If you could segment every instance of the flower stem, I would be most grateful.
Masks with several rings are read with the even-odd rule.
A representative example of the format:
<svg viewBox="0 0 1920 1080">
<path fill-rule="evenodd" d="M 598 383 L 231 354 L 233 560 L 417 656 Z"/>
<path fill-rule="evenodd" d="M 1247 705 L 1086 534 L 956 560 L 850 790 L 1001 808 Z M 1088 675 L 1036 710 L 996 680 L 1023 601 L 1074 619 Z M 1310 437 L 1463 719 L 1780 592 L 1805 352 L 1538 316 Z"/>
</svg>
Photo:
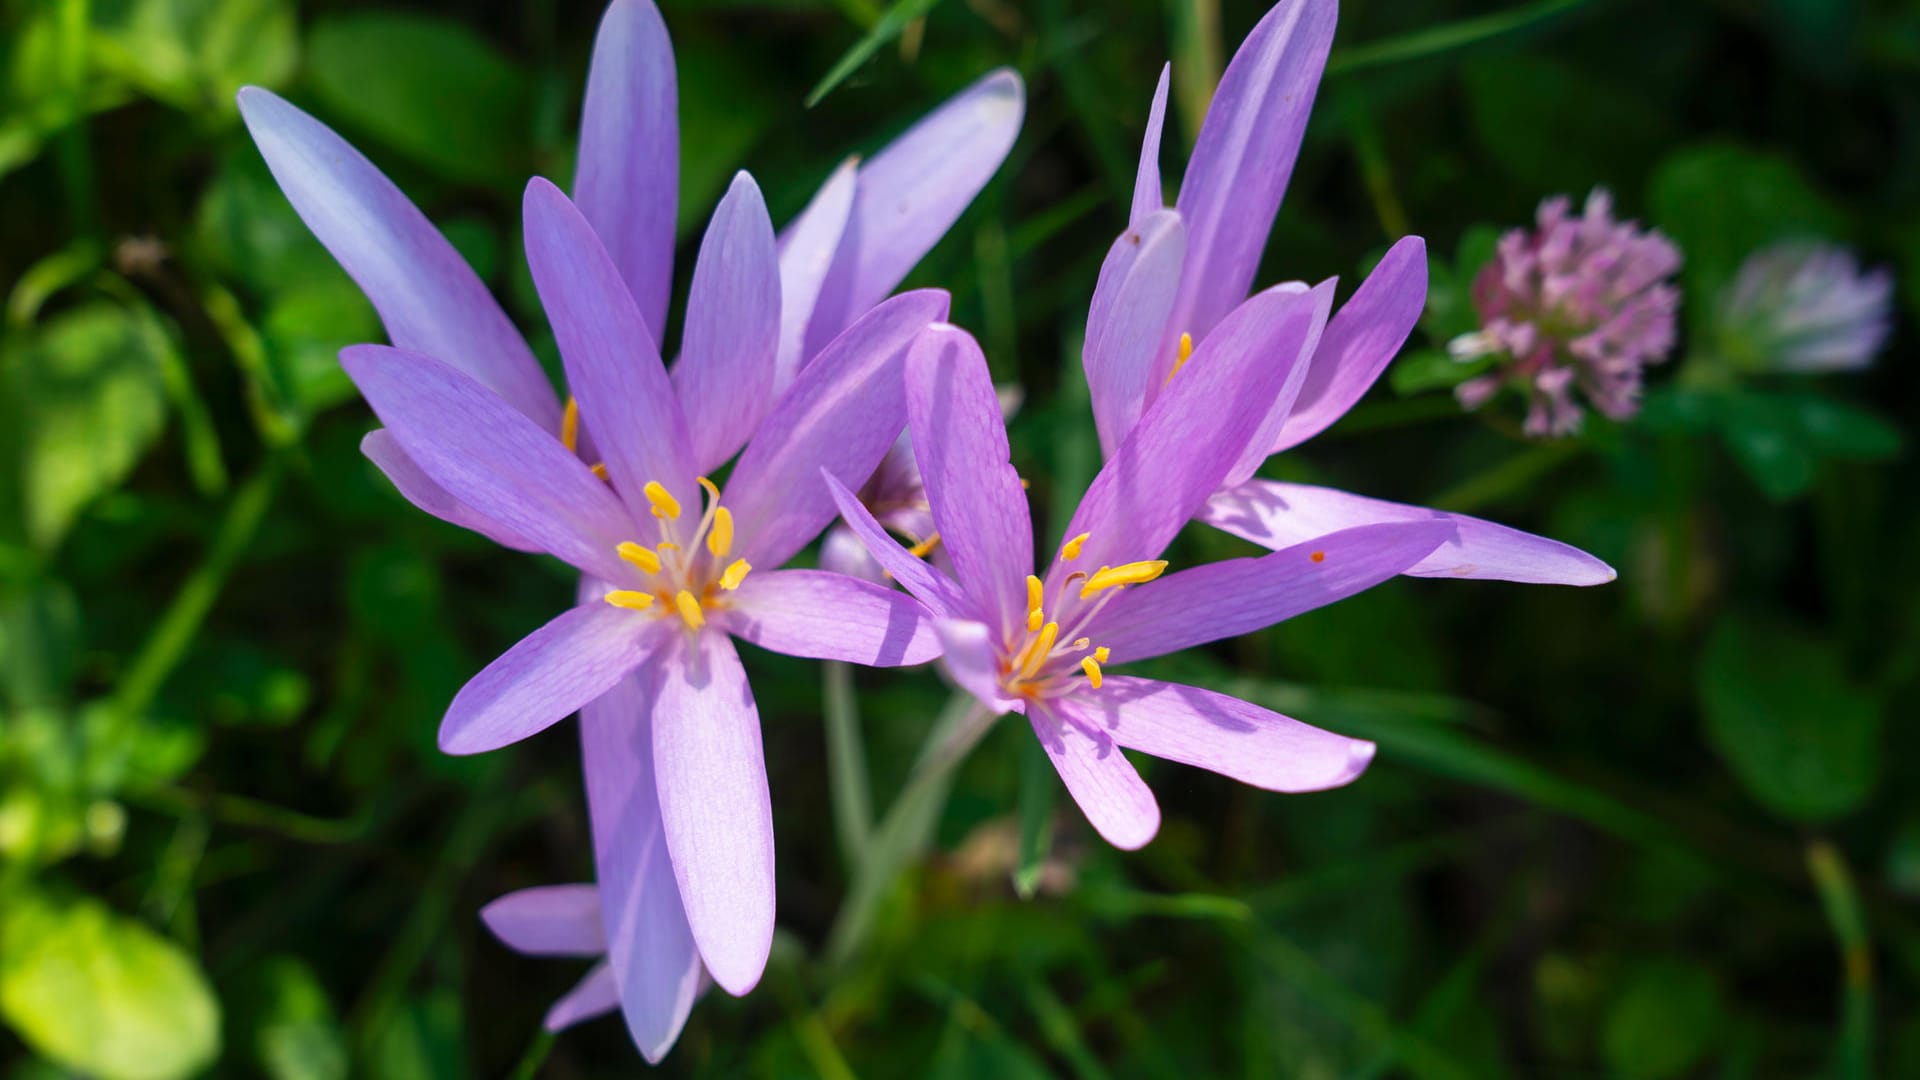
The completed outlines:
<svg viewBox="0 0 1920 1080">
<path fill-rule="evenodd" d="M 830 660 L 823 665 L 823 713 L 827 746 L 828 777 L 836 834 L 846 866 L 857 866 L 872 836 L 872 805 L 868 770 L 861 733 L 857 699 L 850 664 Z"/>
<path fill-rule="evenodd" d="M 1839 948 L 1843 971 L 1843 1003 L 1836 1075 L 1844 1080 L 1854 1080 L 1872 1075 L 1873 962 L 1871 944 L 1860 899 L 1851 874 L 1840 852 L 1828 840 L 1816 839 L 1809 844 L 1806 855 L 1807 866 Z"/>
</svg>

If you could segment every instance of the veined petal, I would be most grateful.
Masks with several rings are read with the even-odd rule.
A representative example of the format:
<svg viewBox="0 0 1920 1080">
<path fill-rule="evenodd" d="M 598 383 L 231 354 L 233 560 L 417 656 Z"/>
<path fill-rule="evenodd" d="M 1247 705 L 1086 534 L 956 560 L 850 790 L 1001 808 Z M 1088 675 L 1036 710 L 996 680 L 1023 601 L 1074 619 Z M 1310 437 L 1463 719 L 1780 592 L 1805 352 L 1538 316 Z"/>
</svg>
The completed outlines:
<svg viewBox="0 0 1920 1080">
<path fill-rule="evenodd" d="M 803 369 L 793 385 L 775 405 L 735 465 L 722 499 L 731 509 L 744 558 L 764 569 L 778 568 L 821 532 L 835 515 L 835 505 L 819 475 L 822 468 L 851 487 L 866 481 L 905 425 L 905 390 L 901 372 L 907 346 L 922 328 L 947 315 L 948 295 L 940 290 L 918 290 L 888 299 L 859 319 Z"/>
<path fill-rule="evenodd" d="M 659 649 L 672 630 L 670 621 L 649 619 L 601 602 L 591 602 L 565 611 L 503 654 L 467 683 L 454 698 L 439 730 L 440 749 L 455 755 L 478 753 L 503 747 L 544 730 L 600 696 Z"/>
<path fill-rule="evenodd" d="M 696 261 L 679 358 L 670 374 L 686 418 L 694 468 L 703 475 L 726 463 L 741 447 L 771 406 L 781 305 L 780 274 L 773 230 L 760 190 L 745 171 L 739 172 L 713 216 Z"/>
<path fill-rule="evenodd" d="M 324 125 L 267 90 L 248 86 L 237 96 L 242 117 L 280 187 L 308 227 L 349 273 L 378 311 L 394 345 L 437 357 L 465 372 L 548 432 L 557 431 L 561 413 L 553 388 L 518 331 L 465 260 L 404 194 L 360 153 Z"/>
<path fill-rule="evenodd" d="M 549 1033 L 556 1033 L 581 1022 L 598 1017 L 619 1007 L 618 991 L 611 968 L 606 962 L 595 965 L 575 987 L 555 1002 L 544 1018 L 543 1026 Z"/>
<path fill-rule="evenodd" d="M 907 414 L 915 453 L 936 527 L 962 587 L 996 630 L 1004 632 L 1026 620 L 1025 594 L 1020 584 L 1034 566 L 1032 526 L 1025 490 L 1013 465 L 1000 405 L 984 355 L 970 334 L 942 323 L 927 329 L 911 344 L 906 360 Z"/>
<path fill-rule="evenodd" d="M 612 492 L 556 439 L 469 376 L 430 356 L 383 346 L 364 345 L 342 350 L 342 365 L 402 449 L 436 484 L 479 516 L 584 571 L 617 582 L 631 576 L 614 552 L 629 530 L 628 515 Z"/>
<path fill-rule="evenodd" d="M 1270 452 L 1275 454 L 1298 444 L 1324 430 L 1348 411 L 1369 389 L 1406 340 L 1424 310 L 1428 274 L 1424 240 L 1410 235 L 1395 244 L 1353 295 L 1334 316 L 1319 340 L 1297 402 L 1282 424 Z"/>
<path fill-rule="evenodd" d="M 1024 86 L 1017 73 L 1002 68 L 983 77 L 922 119 L 859 167 L 855 197 L 840 247 L 814 309 L 806 337 L 808 354 L 814 354 L 856 318 L 889 294 L 948 230 L 1000 166 L 1016 138 L 1024 112 Z"/>
<path fill-rule="evenodd" d="M 686 422 L 657 348 L 634 300 L 590 224 L 559 189 L 537 176 L 527 185 L 523 203 L 528 264 L 559 345 L 570 386 L 586 428 L 602 455 L 610 478 L 628 507 L 645 506 L 644 485 L 657 480 L 684 504 L 699 506 Z"/>
<path fill-rule="evenodd" d="M 1223 486 L 1233 486 L 1251 477 L 1270 454 L 1268 449 L 1278 437 L 1311 373 L 1311 364 L 1331 313 L 1336 281 L 1329 279 L 1309 289 L 1297 283 L 1279 285 L 1268 291 L 1305 290 L 1300 294 L 1310 306 L 1310 319 L 1303 336 L 1297 342 L 1290 338 L 1272 361 L 1287 368 L 1288 377 L 1269 405 L 1265 415 L 1223 480 Z"/>
<path fill-rule="evenodd" d="M 522 551 L 539 551 L 538 545 L 516 535 L 509 529 L 486 518 L 453 496 L 429 477 L 404 451 L 390 432 L 383 428 L 370 431 L 361 441 L 362 452 L 413 506 L 437 518 L 480 534 L 503 546 Z"/>
<path fill-rule="evenodd" d="M 663 680 L 674 670 L 679 637 L 678 633 L 651 661 L 581 710 L 581 739 L 583 766 L 608 957 L 629 1034 L 648 1061 L 658 1062 L 675 1042 L 699 993 L 703 971 L 668 853 L 656 785 L 653 746 L 654 712 Z"/>
<path fill-rule="evenodd" d="M 935 615 L 942 618 L 974 618 L 975 606 L 960 587 L 936 566 L 910 553 L 886 531 L 852 492 L 830 474 L 824 474 L 823 478 L 848 527 L 880 566 Z"/>
<path fill-rule="evenodd" d="M 858 158 L 849 158 L 833 171 L 800 214 L 778 236 L 781 301 L 781 315 L 774 392 L 776 398 L 786 390 L 809 357 L 806 348 L 807 333 L 817 299 L 840 246 L 855 196 Z"/>
<path fill-rule="evenodd" d="M 1158 387 L 1152 379 L 1165 377 L 1159 354 L 1164 327 L 1178 288 L 1185 251 L 1185 228 L 1175 210 L 1155 209 L 1138 219 L 1117 239 L 1104 260 L 1090 306 L 1083 350 L 1083 362 L 1103 456 L 1110 456 L 1133 428 Z"/>
<path fill-rule="evenodd" d="M 480 917 L 489 930 L 506 945 L 524 954 L 553 956 L 598 956 L 606 951 L 597 888 L 587 883 L 526 888 L 497 898 L 480 909 Z"/>
<path fill-rule="evenodd" d="M 671 285 L 679 172 L 675 60 L 666 28 L 652 0 L 612 0 L 596 33 L 582 115 L 573 199 L 595 231 L 626 284 L 657 348 L 666 323 Z"/>
<path fill-rule="evenodd" d="M 732 595 L 722 620 L 725 629 L 763 648 L 791 656 L 845 661 L 869 666 L 888 667 L 923 663 L 937 657 L 942 650 L 927 609 L 905 593 L 854 578 L 819 570 L 795 569 L 752 573 Z"/>
<path fill-rule="evenodd" d="M 884 586 L 891 585 L 891 575 L 868 550 L 863 540 L 846 524 L 831 525 L 822 538 L 818 562 L 819 569 L 854 577 Z M 829 483 L 838 483 L 829 477 Z"/>
<path fill-rule="evenodd" d="M 702 632 L 686 636 L 681 659 L 664 673 L 653 715 L 655 769 L 668 848 L 692 932 L 708 971 L 722 988 L 737 996 L 749 992 L 762 975 L 771 948 L 775 911 L 774 846 L 770 802 L 758 715 L 746 677 L 730 639 L 724 633 Z"/>
<path fill-rule="evenodd" d="M 1618 575 L 1606 563 L 1570 545 L 1469 516 L 1369 498 L 1329 488 L 1256 479 L 1214 495 L 1200 518 L 1210 525 L 1276 551 L 1345 528 L 1390 522 L 1447 521 L 1455 527 L 1455 534 L 1403 573 L 1424 577 L 1451 577 L 1584 586 L 1608 583 Z"/>
<path fill-rule="evenodd" d="M 1098 729 L 1075 721 L 1056 701 L 1045 708 L 1034 708 L 1028 717 L 1035 734 L 1077 804 L 1100 835 L 1116 847 L 1129 851 L 1143 847 L 1157 832 L 1161 816 L 1153 794 L 1117 744 Z"/>
<path fill-rule="evenodd" d="M 1092 728 L 1106 732 L 1118 745 L 1161 758 L 1206 769 L 1267 790 L 1298 793 L 1337 787 L 1355 780 L 1374 758 L 1375 744 L 1331 733 L 1230 696 L 1194 687 L 1124 676 L 1108 676 L 1099 690 L 1084 689 L 1063 700 L 1061 707 Z"/>
<path fill-rule="evenodd" d="M 1335 532 L 1269 555 L 1223 561 L 1178 572 L 1123 592 L 1104 609 L 1088 633 L 1110 649 L 1113 664 L 1130 662 L 1258 630 L 1368 589 L 1405 571 L 1453 535 L 1452 522 L 1433 520 L 1364 526 Z"/>
<path fill-rule="evenodd" d="M 1160 149 L 1169 88 L 1170 64 L 1165 64 L 1162 69 L 1153 99 L 1142 143 L 1129 221 L 1130 228 L 1140 230 L 1145 219 L 1165 206 L 1159 161 Z"/>
<path fill-rule="evenodd" d="M 1026 699 L 1009 697 L 1001 689 L 998 655 L 995 645 L 999 633 L 984 623 L 966 619 L 938 619 L 934 625 L 943 645 L 942 665 L 957 684 L 997 714 L 1011 712 L 1026 713 Z"/>
<path fill-rule="evenodd" d="M 1332 0 L 1287 0 L 1274 6 L 1247 36 L 1224 72 L 1201 129 L 1176 204 L 1188 226 L 1188 267 L 1165 342 L 1170 345 L 1184 331 L 1199 339 L 1248 292 L 1296 159 L 1334 33 L 1337 4 Z"/>
</svg>

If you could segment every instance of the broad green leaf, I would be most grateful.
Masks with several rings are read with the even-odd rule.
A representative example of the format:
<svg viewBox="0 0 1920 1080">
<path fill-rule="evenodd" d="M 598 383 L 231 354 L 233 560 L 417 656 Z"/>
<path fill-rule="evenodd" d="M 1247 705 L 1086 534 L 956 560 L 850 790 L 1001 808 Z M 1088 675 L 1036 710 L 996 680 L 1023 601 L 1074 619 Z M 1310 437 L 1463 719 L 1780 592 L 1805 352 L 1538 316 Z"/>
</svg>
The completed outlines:
<svg viewBox="0 0 1920 1080">
<path fill-rule="evenodd" d="M 60 581 L 46 579 L 17 590 L 0 589 L 0 704 L 20 709 L 50 705 L 64 693 L 73 672 L 80 641 L 80 613 L 72 591 Z"/>
<path fill-rule="evenodd" d="M 238 282 L 253 294 L 276 294 L 288 290 L 335 285 L 353 288 L 351 280 L 303 223 L 273 179 L 256 148 L 244 144 L 224 158 L 195 209 L 190 252 L 225 279 Z"/>
<path fill-rule="evenodd" d="M 1898 429 L 1869 411 L 1810 392 L 1796 392 L 1782 395 L 1783 401 L 1794 414 L 1796 425 L 1810 446 L 1823 454 L 1838 458 L 1872 461 L 1890 458 L 1899 452 L 1902 442 Z"/>
<path fill-rule="evenodd" d="M 103 0 L 95 5 L 93 52 L 98 64 L 150 96 L 190 112 L 236 113 L 235 94 L 243 85 L 281 86 L 291 77 L 298 61 L 299 49 L 296 14 L 291 0 Z"/>
<path fill-rule="evenodd" d="M 304 414 L 313 415 L 353 400 L 358 393 L 337 360 L 341 349 L 354 343 L 385 340 L 385 333 L 371 305 L 349 280 L 313 284 L 278 294 L 262 319 L 261 330 L 281 382 Z"/>
<path fill-rule="evenodd" d="M 1695 304 L 1709 303 L 1748 255 L 1773 241 L 1800 236 L 1832 236 L 1844 234 L 1842 217 L 1807 181 L 1795 164 L 1785 158 L 1723 142 L 1682 149 L 1664 160 L 1654 172 L 1649 191 L 1651 221 L 1676 242 L 1683 254 L 1683 279 Z"/>
<path fill-rule="evenodd" d="M 1783 501 L 1803 494 L 1812 483 L 1817 472 L 1817 456 L 1804 438 L 1793 410 L 1780 398 L 1757 393 L 1734 392 L 1721 395 L 1717 410 L 1721 435 L 1735 460 L 1770 498 Z"/>
<path fill-rule="evenodd" d="M 1711 1050 L 1723 1025 L 1722 993 L 1711 970 L 1691 960 L 1661 960 L 1646 963 L 1631 975 L 1607 1014 L 1601 1048 L 1613 1074 L 1628 1080 L 1657 1080 L 1684 1075 Z"/>
<path fill-rule="evenodd" d="M 1697 682 L 1708 740 L 1753 797 L 1775 813 L 1795 821 L 1822 822 L 1847 814 L 1864 804 L 1873 791 L 1879 775 L 1881 707 L 1876 698 L 1850 681 L 1832 647 L 1792 627 L 1730 615 L 1716 627 L 1701 658 Z"/>
<path fill-rule="evenodd" d="M 255 1035 L 254 1050 L 264 1071 L 274 1080 L 342 1080 L 349 1075 L 348 1051 L 328 996 L 309 966 L 295 957 L 273 957 L 263 966 L 261 1015 Z"/>
<path fill-rule="evenodd" d="M 220 1049 L 220 1008 L 198 963 L 172 941 L 90 899 L 59 900 L 37 895 L 13 901 L 4 915 L 4 952 L 0 952 L 0 1014 L 34 1051 L 70 1069 L 106 1080 L 167 1080 L 194 1075 L 212 1063 Z"/>
</svg>

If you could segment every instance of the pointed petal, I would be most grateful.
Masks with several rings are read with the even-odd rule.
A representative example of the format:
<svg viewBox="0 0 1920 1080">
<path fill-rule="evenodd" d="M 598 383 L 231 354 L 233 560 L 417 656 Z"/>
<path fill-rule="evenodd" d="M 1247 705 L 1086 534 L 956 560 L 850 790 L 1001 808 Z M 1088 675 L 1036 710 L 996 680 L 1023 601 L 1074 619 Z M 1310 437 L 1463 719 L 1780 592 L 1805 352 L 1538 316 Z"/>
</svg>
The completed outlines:
<svg viewBox="0 0 1920 1080">
<path fill-rule="evenodd" d="M 1157 832 L 1161 817 L 1153 794 L 1112 738 L 1063 714 L 1057 702 L 1045 709 L 1035 708 L 1029 715 L 1030 724 L 1064 783 L 1094 828 L 1111 844 L 1126 851 L 1144 846 Z"/>
<path fill-rule="evenodd" d="M 934 625 L 943 645 L 942 666 L 959 686 L 997 714 L 1026 711 L 1025 700 L 1005 696 L 1000 687 L 997 650 L 995 646 L 997 632 L 983 623 L 965 619 L 938 619 Z"/>
<path fill-rule="evenodd" d="M 708 970 L 721 987 L 737 997 L 750 991 L 762 975 L 771 947 L 775 915 L 774 844 L 768 788 L 758 714 L 738 656 L 727 635 L 709 630 L 686 637 L 685 660 L 666 671 L 653 715 L 655 767 L 667 844 L 693 935 Z"/>
<path fill-rule="evenodd" d="M 753 572 L 730 597 L 731 609 L 724 614 L 724 629 L 771 651 L 804 658 L 837 660 L 879 667 L 890 667 L 924 663 L 937 657 L 942 650 L 927 609 L 904 593 L 851 577 L 818 570 L 795 569 Z"/>
<path fill-rule="evenodd" d="M 855 197 L 858 158 L 849 158 L 834 171 L 801 213 L 780 234 L 778 239 L 781 299 L 781 319 L 774 391 L 776 398 L 786 390 L 809 357 L 805 345 L 814 308 L 841 243 Z"/>
<path fill-rule="evenodd" d="M 477 515 L 582 570 L 618 582 L 631 576 L 614 551 L 631 530 L 629 517 L 617 498 L 560 442 L 467 375 L 430 356 L 387 347 L 367 345 L 343 349 L 340 362 L 403 451 L 433 481 Z"/>
<path fill-rule="evenodd" d="M 722 499 L 733 515 L 743 557 L 766 570 L 781 566 L 823 530 L 835 515 L 835 505 L 819 474 L 823 468 L 849 486 L 858 486 L 869 477 L 905 425 L 905 391 L 901 371 L 907 346 L 921 329 L 946 315 L 949 297 L 939 290 L 919 290 L 888 299 L 866 314 L 810 362 L 768 415 L 734 467 Z"/>
<path fill-rule="evenodd" d="M 995 629 L 1004 631 L 1026 620 L 1025 592 L 1020 583 L 1033 569 L 1032 525 L 1025 491 L 1013 466 L 999 402 L 983 353 L 974 339 L 963 330 L 944 324 L 929 328 L 913 344 L 907 355 L 907 412 L 913 443 L 935 524 L 962 586 Z"/>
<path fill-rule="evenodd" d="M 503 546 L 523 551 L 538 551 L 538 546 L 516 535 L 509 529 L 486 518 L 461 502 L 427 476 L 405 453 L 391 433 L 382 427 L 369 432 L 361 442 L 361 451 L 415 507 L 435 517 L 478 533 Z"/>
<path fill-rule="evenodd" d="M 1316 346 L 1305 383 L 1271 448 L 1273 453 L 1295 446 L 1332 425 L 1364 395 L 1404 343 L 1424 310 L 1427 287 L 1427 261 L 1423 239 L 1409 236 L 1395 244 L 1344 306 L 1335 314 Z"/>
<path fill-rule="evenodd" d="M 659 1062 L 677 1038 L 700 991 L 703 971 L 668 854 L 656 787 L 653 748 L 653 709 L 680 643 L 676 630 L 672 640 L 648 663 L 581 710 L 582 757 L 609 964 L 619 990 L 619 1000 L 630 1035 L 648 1061 Z"/>
<path fill-rule="evenodd" d="M 1164 208 L 1164 199 L 1159 162 L 1159 156 L 1170 81 L 1170 64 L 1165 64 L 1162 69 L 1151 105 L 1142 143 L 1129 222 L 1131 228 L 1139 230 L 1146 217 Z"/>
<path fill-rule="evenodd" d="M 497 749 L 538 733 L 594 700 L 661 647 L 667 622 L 596 601 L 567 610 L 502 654 L 466 684 L 454 698 L 439 730 L 439 747 L 448 754 L 465 755 Z"/>
<path fill-rule="evenodd" d="M 587 883 L 527 888 L 498 897 L 479 910 L 480 918 L 497 939 L 517 951 L 533 955 L 562 956 L 598 956 L 606 951 L 597 888 Z"/>
<path fill-rule="evenodd" d="M 1241 700 L 1200 688 L 1124 676 L 1109 676 L 1098 691 L 1083 690 L 1064 700 L 1061 706 L 1088 726 L 1106 732 L 1121 746 L 1164 759 L 1200 767 L 1267 790 L 1298 793 L 1337 787 L 1355 780 L 1374 758 L 1375 744 L 1331 733 Z"/>
<path fill-rule="evenodd" d="M 618 991 L 610 966 L 603 962 L 594 966 L 576 986 L 551 1006 L 544 1019 L 543 1026 L 548 1032 L 557 1033 L 576 1024 L 610 1012 L 619 1007 Z"/>
<path fill-rule="evenodd" d="M 1201 517 L 1206 523 L 1275 551 L 1338 530 L 1379 523 L 1443 520 L 1453 524 L 1456 534 L 1404 572 L 1419 577 L 1451 577 L 1584 586 L 1608 583 L 1618 575 L 1606 563 L 1572 546 L 1473 517 L 1369 498 L 1329 488 L 1257 479 L 1216 494 Z"/>
<path fill-rule="evenodd" d="M 406 196 L 357 150 L 319 122 L 265 89 L 250 86 L 239 93 L 239 107 L 248 128 L 279 185 L 306 224 L 348 272 L 377 309 L 394 345 L 435 356 L 461 369 L 549 432 L 557 430 L 561 409 L 549 382 L 519 333 L 469 265 Z"/>
<path fill-rule="evenodd" d="M 738 452 L 771 406 L 781 302 L 779 269 L 772 225 L 758 186 L 745 171 L 739 172 L 713 216 L 696 261 L 679 358 L 671 374 L 682 405 L 692 446 L 692 464 L 699 473 L 711 472 Z"/>
<path fill-rule="evenodd" d="M 889 534 L 846 486 L 828 474 L 823 477 L 849 529 L 880 566 L 935 615 L 944 618 L 972 618 L 975 608 L 961 588 L 933 564 L 913 555 Z"/>
<path fill-rule="evenodd" d="M 1155 209 L 1118 237 L 1103 263 L 1090 307 L 1082 358 L 1103 455 L 1110 457 L 1134 426 L 1157 389 L 1151 380 L 1166 367 L 1158 362 L 1163 330 L 1179 283 L 1185 250 L 1185 229 L 1176 211 Z"/>
<path fill-rule="evenodd" d="M 1405 571 L 1453 535 L 1453 525 L 1445 520 L 1363 526 L 1332 533 L 1269 555 L 1223 561 L 1185 570 L 1128 590 L 1109 603 L 1086 633 L 1111 650 L 1113 664 L 1130 662 L 1262 629 L 1373 587 Z"/>
<path fill-rule="evenodd" d="M 1303 336 L 1296 340 L 1289 337 L 1282 348 L 1290 350 L 1275 354 L 1271 362 L 1288 367 L 1289 377 L 1269 405 L 1265 415 L 1222 482 L 1224 486 L 1236 485 L 1253 475 L 1270 454 L 1269 449 L 1278 437 L 1311 373 L 1312 360 L 1328 322 L 1335 290 L 1335 279 L 1329 279 L 1303 292 L 1303 301 L 1311 305 L 1310 321 Z M 1297 283 L 1275 286 L 1273 292 L 1304 288 Z"/>
<path fill-rule="evenodd" d="M 573 199 L 596 232 L 629 290 L 652 339 L 658 344 L 666 322 L 671 284 L 679 174 L 676 73 L 671 43 L 661 16 L 651 0 L 612 0 L 596 33 L 582 115 Z"/>
<path fill-rule="evenodd" d="M 537 176 L 526 187 L 523 203 L 528 264 L 559 345 L 571 391 L 578 402 L 583 424 L 602 454 L 613 485 L 630 508 L 646 505 L 642 492 L 646 483 L 657 480 L 685 505 L 701 505 L 689 452 L 687 425 L 656 345 L 618 272 L 587 221 L 559 189 Z"/>
<path fill-rule="evenodd" d="M 1199 341 L 1249 290 L 1296 158 L 1334 32 L 1337 4 L 1332 0 L 1293 0 L 1275 5 L 1243 42 L 1224 72 L 1200 132 L 1176 204 L 1188 226 L 1188 268 L 1168 333 L 1171 341 L 1188 331 Z"/>
<path fill-rule="evenodd" d="M 807 334 L 807 351 L 814 354 L 851 322 L 890 293 L 948 230 L 996 171 L 1014 143 L 1024 112 L 1024 86 L 1018 74 L 1003 68 L 980 79 L 919 121 L 859 168 L 855 198 L 838 254 L 817 302 Z"/>
</svg>

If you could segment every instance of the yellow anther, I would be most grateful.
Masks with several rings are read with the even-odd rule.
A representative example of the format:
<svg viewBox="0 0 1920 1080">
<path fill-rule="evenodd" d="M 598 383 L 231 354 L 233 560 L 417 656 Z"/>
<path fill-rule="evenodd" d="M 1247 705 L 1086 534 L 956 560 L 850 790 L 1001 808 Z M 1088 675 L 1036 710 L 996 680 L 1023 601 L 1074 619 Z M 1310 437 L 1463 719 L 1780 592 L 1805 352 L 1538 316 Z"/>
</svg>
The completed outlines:
<svg viewBox="0 0 1920 1080">
<path fill-rule="evenodd" d="M 1027 595 L 1028 607 L 1030 611 L 1039 609 L 1043 606 L 1044 594 L 1043 582 L 1036 576 L 1028 575 L 1025 580 Z"/>
<path fill-rule="evenodd" d="M 1078 558 L 1085 543 L 1090 537 L 1090 533 L 1083 532 L 1067 541 L 1061 549 L 1061 556 L 1066 560 L 1071 561 Z"/>
<path fill-rule="evenodd" d="M 1021 675 L 1023 679 L 1032 678 L 1045 663 L 1052 652 L 1059 628 L 1058 623 L 1049 621 L 1045 624 L 1023 653 L 1021 667 Z"/>
<path fill-rule="evenodd" d="M 577 452 L 579 427 L 579 409 L 577 400 L 569 395 L 565 405 L 561 422 L 560 439 L 569 452 Z"/>
<path fill-rule="evenodd" d="M 604 463 L 597 463 L 591 466 L 591 471 L 595 477 L 603 481 L 609 480 L 609 473 Z"/>
<path fill-rule="evenodd" d="M 924 558 L 940 544 L 941 540 L 939 532 L 934 532 L 908 549 L 908 553 L 917 558 Z"/>
<path fill-rule="evenodd" d="M 628 541 L 618 544 L 617 553 L 622 559 L 633 564 L 649 575 L 656 574 L 660 571 L 661 563 L 655 552 L 635 542 Z"/>
<path fill-rule="evenodd" d="M 1036 607 L 1029 611 L 1026 626 L 1028 632 L 1037 632 L 1045 621 L 1044 609 Z"/>
<path fill-rule="evenodd" d="M 608 604 L 618 607 L 637 611 L 646 610 L 652 606 L 655 598 L 652 594 L 630 590 L 616 590 L 605 593 L 604 599 Z"/>
<path fill-rule="evenodd" d="M 683 589 L 675 594 L 674 600 L 679 614 L 689 629 L 698 630 L 704 625 L 705 619 L 700 603 L 690 591 Z"/>
<path fill-rule="evenodd" d="M 1110 655 L 1110 650 L 1107 646 L 1102 646 L 1097 648 L 1094 652 L 1093 658 L 1097 663 L 1104 664 L 1108 662 Z"/>
<path fill-rule="evenodd" d="M 745 558 L 737 559 L 727 566 L 722 575 L 720 583 L 723 589 L 729 591 L 736 590 L 752 568 L 749 562 Z"/>
<path fill-rule="evenodd" d="M 715 510 L 711 527 L 706 539 L 706 546 L 715 558 L 725 558 L 730 551 L 734 533 L 732 515 L 726 507 L 719 507 Z"/>
<path fill-rule="evenodd" d="M 1087 676 L 1091 688 L 1096 690 L 1100 688 L 1102 683 L 1102 673 L 1100 665 L 1094 658 L 1088 657 L 1081 660 L 1080 666 Z"/>
<path fill-rule="evenodd" d="M 681 509 L 679 503 L 665 487 L 657 481 L 649 481 L 644 485 L 643 492 L 650 503 L 654 516 L 670 520 L 680 517 Z"/>
<path fill-rule="evenodd" d="M 1193 356 L 1194 344 L 1190 333 L 1183 333 L 1180 339 L 1176 361 L 1167 377 L 1169 383 Z"/>
<path fill-rule="evenodd" d="M 1103 567 L 1091 576 L 1078 594 L 1083 598 L 1105 589 L 1148 582 L 1161 576 L 1168 564 L 1164 559 L 1124 564 L 1118 567 Z"/>
</svg>

